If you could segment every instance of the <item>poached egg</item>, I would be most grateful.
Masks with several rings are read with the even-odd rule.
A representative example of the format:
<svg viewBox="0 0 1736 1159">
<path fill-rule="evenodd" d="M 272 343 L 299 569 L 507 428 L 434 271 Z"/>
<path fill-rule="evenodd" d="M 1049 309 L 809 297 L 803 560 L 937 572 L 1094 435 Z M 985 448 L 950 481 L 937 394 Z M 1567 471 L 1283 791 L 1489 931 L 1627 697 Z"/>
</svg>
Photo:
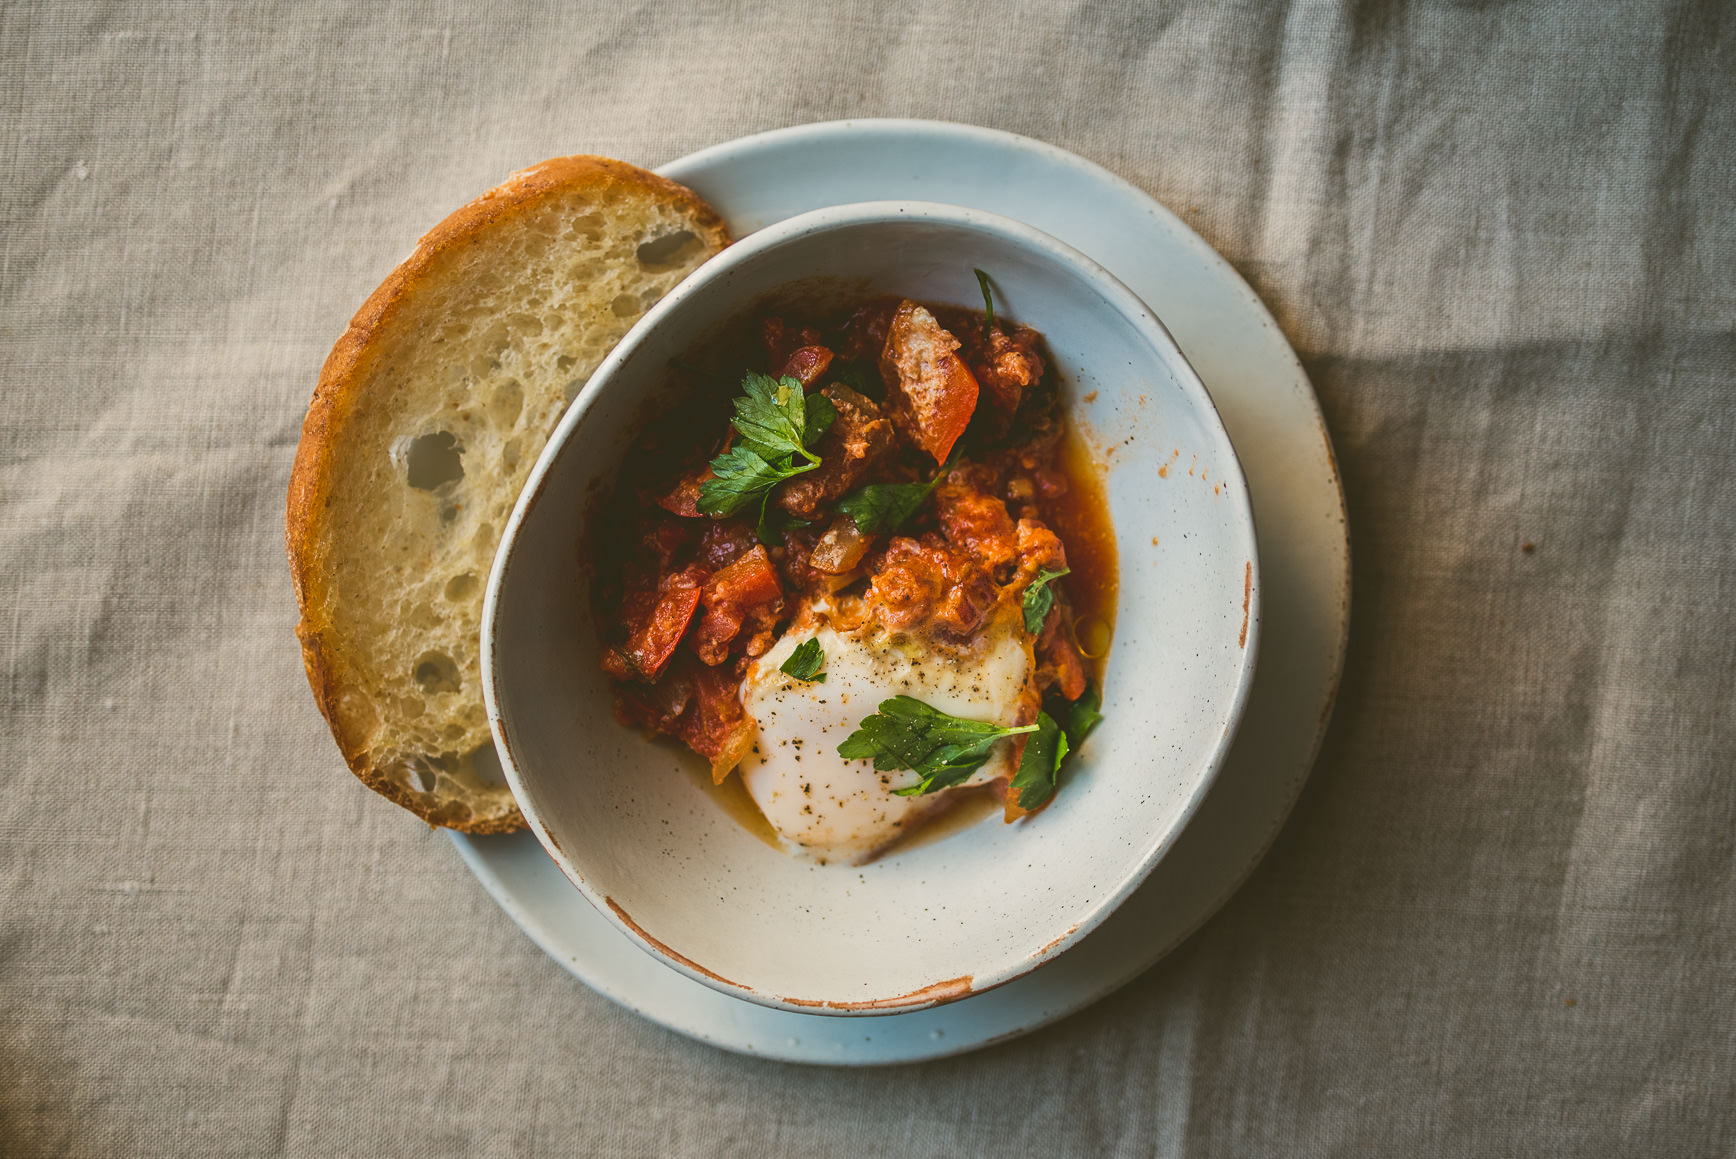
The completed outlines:
<svg viewBox="0 0 1736 1159">
<path fill-rule="evenodd" d="M 904 693 L 950 715 L 1010 727 L 1024 723 L 1035 669 L 1032 642 L 1015 607 L 1006 607 L 967 645 L 951 645 L 912 631 L 889 631 L 873 622 L 848 630 L 832 624 L 830 605 L 818 601 L 764 654 L 749 665 L 741 686 L 741 703 L 757 725 L 757 741 L 737 769 L 745 787 L 787 850 L 820 862 L 860 863 L 872 857 L 938 808 L 947 791 L 903 798 L 893 791 L 917 783 L 918 775 L 908 770 L 877 772 L 869 760 L 845 760 L 836 749 L 883 700 Z M 779 670 L 798 645 L 812 637 L 824 651 L 825 682 L 800 681 Z M 983 785 L 1013 772 L 1011 739 L 998 741 L 988 761 L 957 789 Z"/>
</svg>

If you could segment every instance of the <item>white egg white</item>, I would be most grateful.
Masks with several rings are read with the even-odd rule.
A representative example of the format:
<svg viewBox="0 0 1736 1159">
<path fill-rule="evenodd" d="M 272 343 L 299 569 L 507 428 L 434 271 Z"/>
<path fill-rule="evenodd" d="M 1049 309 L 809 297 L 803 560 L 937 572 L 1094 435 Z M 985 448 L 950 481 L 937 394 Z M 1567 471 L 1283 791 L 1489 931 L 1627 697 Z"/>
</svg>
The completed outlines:
<svg viewBox="0 0 1736 1159">
<path fill-rule="evenodd" d="M 747 670 L 741 688 L 741 703 L 758 725 L 757 743 L 738 768 L 744 785 L 788 850 L 824 862 L 860 863 L 914 827 L 946 793 L 901 798 L 892 791 L 918 781 L 911 771 L 875 772 L 871 761 L 840 758 L 836 748 L 883 700 L 904 693 L 954 716 L 1012 726 L 1022 723 L 1034 670 L 1032 644 L 1013 608 L 965 647 L 946 646 L 919 634 L 887 631 L 875 625 L 842 631 L 829 624 L 826 606 L 817 604 Z M 779 668 L 799 644 L 815 637 L 824 651 L 825 682 L 804 682 L 785 675 Z M 1000 741 L 990 759 L 965 785 L 981 785 L 1011 772 L 1011 741 Z"/>
</svg>

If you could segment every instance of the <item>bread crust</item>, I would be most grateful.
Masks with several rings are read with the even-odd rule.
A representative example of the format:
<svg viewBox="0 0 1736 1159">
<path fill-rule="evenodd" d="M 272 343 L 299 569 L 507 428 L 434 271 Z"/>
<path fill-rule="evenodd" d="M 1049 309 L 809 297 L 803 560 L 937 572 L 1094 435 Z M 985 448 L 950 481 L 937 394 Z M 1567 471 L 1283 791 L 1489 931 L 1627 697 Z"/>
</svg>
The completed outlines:
<svg viewBox="0 0 1736 1159">
<path fill-rule="evenodd" d="M 326 573 L 322 532 L 329 518 L 337 436 L 350 416 L 357 398 L 368 388 L 381 336 L 416 294 L 442 256 L 518 219 L 553 197 L 578 191 L 601 198 L 620 193 L 645 196 L 677 207 L 711 253 L 730 243 L 728 227 L 710 206 L 684 186 L 624 162 L 602 157 L 579 155 L 552 159 L 515 173 L 429 230 L 361 306 L 325 360 L 306 416 L 289 482 L 285 527 L 287 553 L 300 615 L 296 630 L 310 687 L 346 762 L 363 784 L 435 825 L 475 834 L 511 832 L 526 824 L 516 809 L 504 816 L 476 819 L 454 801 L 433 805 L 391 780 L 386 769 L 373 765 L 358 738 L 347 733 L 339 706 L 343 693 L 332 651 L 342 647 L 325 613 Z"/>
</svg>

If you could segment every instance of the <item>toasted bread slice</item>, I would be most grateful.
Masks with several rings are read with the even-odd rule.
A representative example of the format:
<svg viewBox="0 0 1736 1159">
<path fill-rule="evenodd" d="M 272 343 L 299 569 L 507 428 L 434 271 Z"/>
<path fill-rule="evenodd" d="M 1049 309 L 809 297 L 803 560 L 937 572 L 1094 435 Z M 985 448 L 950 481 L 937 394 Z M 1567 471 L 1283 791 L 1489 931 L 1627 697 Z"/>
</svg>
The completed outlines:
<svg viewBox="0 0 1736 1159">
<path fill-rule="evenodd" d="M 599 363 L 643 312 L 730 239 L 724 222 L 691 190 L 620 161 L 581 156 L 555 159 L 517 174 L 437 225 L 362 306 L 324 364 L 303 429 L 288 495 L 286 542 L 302 617 L 297 629 L 309 682 L 346 761 L 363 783 L 434 824 L 477 834 L 510 831 L 524 824 L 495 761 L 480 687 L 479 632 L 484 585 L 504 526 L 525 478 L 564 409 Z"/>
</svg>

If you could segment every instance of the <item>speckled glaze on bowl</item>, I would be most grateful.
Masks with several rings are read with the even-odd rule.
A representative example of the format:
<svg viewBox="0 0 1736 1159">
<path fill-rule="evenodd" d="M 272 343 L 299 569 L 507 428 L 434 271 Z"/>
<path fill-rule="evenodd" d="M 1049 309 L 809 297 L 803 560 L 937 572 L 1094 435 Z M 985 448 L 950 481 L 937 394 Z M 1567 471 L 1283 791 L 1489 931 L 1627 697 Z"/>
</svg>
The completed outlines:
<svg viewBox="0 0 1736 1159">
<path fill-rule="evenodd" d="M 1158 320 L 1126 287 L 1089 259 L 1039 231 L 993 214 L 920 202 L 875 202 L 816 210 L 757 232 L 715 258 L 648 312 L 584 386 L 533 470 L 504 536 L 487 588 L 482 647 L 485 700 L 505 772 L 538 841 L 591 902 L 658 960 L 718 990 L 765 1005 L 808 1013 L 889 1014 L 958 999 L 1015 979 L 1075 945 L 1142 881 L 1180 832 L 1223 760 L 1246 699 L 1258 646 L 1260 588 L 1251 510 L 1240 466 L 1203 386 Z M 579 550 L 586 510 L 608 489 L 650 403 L 663 396 L 669 363 L 754 303 L 798 283 L 978 307 L 974 267 L 991 271 L 1001 312 L 1043 331 L 1075 424 L 1101 457 L 1122 561 L 1118 617 L 1103 690 L 1106 720 L 1081 749 L 1050 808 L 1013 826 L 994 819 L 863 866 L 820 866 L 778 852 L 730 817 L 691 771 L 700 758 L 642 737 L 614 721 Z"/>
</svg>

